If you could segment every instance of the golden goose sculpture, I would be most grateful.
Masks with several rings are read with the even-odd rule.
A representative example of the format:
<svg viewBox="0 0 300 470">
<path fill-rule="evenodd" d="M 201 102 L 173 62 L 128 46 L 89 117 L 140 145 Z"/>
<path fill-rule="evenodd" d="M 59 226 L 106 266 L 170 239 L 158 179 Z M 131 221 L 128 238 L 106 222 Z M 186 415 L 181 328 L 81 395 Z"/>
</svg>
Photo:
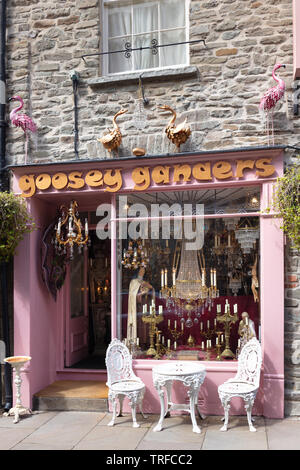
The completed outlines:
<svg viewBox="0 0 300 470">
<path fill-rule="evenodd" d="M 96 139 L 103 144 L 104 148 L 108 150 L 110 152 L 117 150 L 120 145 L 122 141 L 122 135 L 119 127 L 116 122 L 116 118 L 121 115 L 127 112 L 129 110 L 127 109 L 121 109 L 114 115 L 113 119 L 113 123 L 114 129 L 105 134 L 103 137 Z"/>
<path fill-rule="evenodd" d="M 170 121 L 165 129 L 165 133 L 166 133 L 169 140 L 176 145 L 178 152 L 180 149 L 180 145 L 184 144 L 187 140 L 191 134 L 191 128 L 187 125 L 186 120 L 176 126 L 175 127 L 176 116 L 176 112 L 170 107 L 166 105 L 161 105 L 163 106 L 159 106 L 160 109 L 167 110 L 172 113 L 172 117 Z"/>
</svg>

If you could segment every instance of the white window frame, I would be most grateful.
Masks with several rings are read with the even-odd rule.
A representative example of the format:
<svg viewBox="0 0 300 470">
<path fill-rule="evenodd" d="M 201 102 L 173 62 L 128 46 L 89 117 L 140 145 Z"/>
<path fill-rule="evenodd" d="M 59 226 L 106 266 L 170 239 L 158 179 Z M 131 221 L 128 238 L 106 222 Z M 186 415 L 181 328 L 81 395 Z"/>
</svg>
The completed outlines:
<svg viewBox="0 0 300 470">
<path fill-rule="evenodd" d="M 159 0 L 104 0 L 102 3 L 102 29 L 103 33 L 102 38 L 102 52 L 108 52 L 108 6 L 110 5 L 122 7 L 129 6 L 135 4 L 159 4 Z M 114 73 L 109 73 L 109 54 L 102 55 L 102 75 L 112 76 L 123 75 L 133 73 L 140 73 L 150 71 L 158 70 L 175 69 L 190 65 L 189 44 L 185 44 L 185 55 L 186 63 L 165 66 L 161 66 L 144 69 L 137 69 L 133 68 L 125 71 Z M 189 20 L 190 0 L 180 0 L 185 2 L 185 41 L 189 41 Z M 184 28 L 178 27 L 176 28 L 171 28 L 163 30 L 158 30 L 159 36 L 158 46 L 161 44 L 160 39 L 161 32 L 174 30 L 178 29 L 182 30 Z M 159 25 L 160 23 L 160 17 L 159 19 Z"/>
</svg>

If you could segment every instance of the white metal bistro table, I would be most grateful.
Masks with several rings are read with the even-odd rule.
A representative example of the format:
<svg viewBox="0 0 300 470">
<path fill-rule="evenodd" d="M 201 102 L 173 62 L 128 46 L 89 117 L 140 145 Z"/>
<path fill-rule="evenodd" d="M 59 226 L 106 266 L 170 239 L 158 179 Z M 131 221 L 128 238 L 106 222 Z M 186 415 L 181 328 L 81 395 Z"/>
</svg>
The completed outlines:
<svg viewBox="0 0 300 470">
<path fill-rule="evenodd" d="M 156 432 L 161 431 L 163 427 L 163 421 L 166 415 L 172 410 L 184 410 L 190 412 L 193 428 L 193 432 L 200 434 L 201 430 L 197 424 L 195 416 L 195 407 L 197 406 L 199 415 L 201 416 L 197 401 L 200 387 L 205 379 L 206 371 L 205 367 L 201 364 L 186 361 L 184 362 L 176 362 L 170 361 L 170 363 L 153 367 L 152 373 L 154 386 L 159 394 L 161 409 L 159 423 L 154 427 L 153 431 Z M 188 390 L 187 391 L 189 398 L 189 404 L 176 404 L 171 401 L 171 393 L 173 381 L 181 381 Z M 164 387 L 166 388 L 167 394 L 167 410 L 165 410 Z"/>
</svg>

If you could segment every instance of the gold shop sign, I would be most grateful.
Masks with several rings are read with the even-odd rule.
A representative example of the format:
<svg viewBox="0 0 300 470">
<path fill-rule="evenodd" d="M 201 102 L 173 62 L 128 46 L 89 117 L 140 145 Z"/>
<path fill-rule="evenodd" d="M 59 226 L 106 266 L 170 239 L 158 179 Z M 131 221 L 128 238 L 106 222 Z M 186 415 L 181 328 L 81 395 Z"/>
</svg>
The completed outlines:
<svg viewBox="0 0 300 470">
<path fill-rule="evenodd" d="M 131 170 L 131 174 L 132 186 L 124 188 L 138 191 L 145 191 L 152 183 L 160 185 L 170 185 L 178 183 L 200 182 L 216 180 L 240 179 L 244 178 L 244 171 L 252 171 L 257 178 L 263 178 L 272 176 L 276 171 L 271 158 L 261 158 L 256 160 L 252 159 L 236 160 L 233 162 L 228 161 L 202 162 L 192 165 L 188 164 L 162 165 L 158 165 L 152 168 L 148 166 L 140 166 Z M 116 169 L 107 169 L 103 170 L 95 169 L 86 171 L 58 172 L 52 175 L 47 173 L 23 175 L 19 180 L 19 186 L 22 192 L 22 196 L 27 197 L 33 196 L 37 190 L 44 191 L 51 189 L 60 190 L 64 190 L 68 189 L 75 190 L 81 189 L 87 186 L 91 188 L 99 188 L 109 192 L 118 192 L 123 186 L 123 170 L 118 168 Z"/>
</svg>

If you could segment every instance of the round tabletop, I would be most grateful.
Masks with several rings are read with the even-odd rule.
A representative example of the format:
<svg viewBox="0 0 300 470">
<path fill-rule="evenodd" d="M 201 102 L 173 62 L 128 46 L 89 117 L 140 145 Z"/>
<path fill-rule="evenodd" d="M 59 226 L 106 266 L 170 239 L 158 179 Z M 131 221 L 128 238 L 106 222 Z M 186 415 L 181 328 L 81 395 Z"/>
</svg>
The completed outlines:
<svg viewBox="0 0 300 470">
<path fill-rule="evenodd" d="M 201 373 L 205 371 L 205 365 L 187 361 L 181 362 L 175 362 L 171 361 L 167 364 L 163 364 L 153 367 L 153 373 L 157 374 L 175 376 L 181 376 L 193 374 Z"/>
</svg>

